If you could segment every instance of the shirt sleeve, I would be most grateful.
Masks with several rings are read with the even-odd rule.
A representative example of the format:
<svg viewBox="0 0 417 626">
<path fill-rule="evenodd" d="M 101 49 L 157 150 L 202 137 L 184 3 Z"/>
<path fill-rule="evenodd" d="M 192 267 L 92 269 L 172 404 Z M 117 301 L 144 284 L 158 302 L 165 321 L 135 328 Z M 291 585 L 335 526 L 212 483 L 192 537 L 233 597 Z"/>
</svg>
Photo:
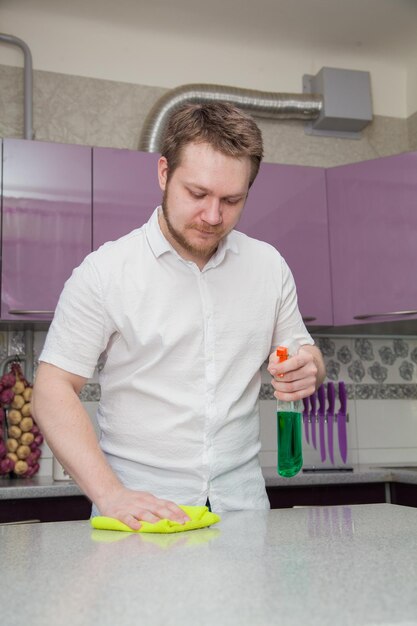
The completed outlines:
<svg viewBox="0 0 417 626">
<path fill-rule="evenodd" d="M 106 314 L 99 275 L 89 256 L 84 261 L 79 267 L 75 269 L 65 285 L 58 302 L 54 317 L 48 332 L 44 347 L 38 360 L 55 365 L 71 373 L 87 378 L 91 378 L 100 355 L 105 349 L 110 337 L 114 331 Z"/>
<path fill-rule="evenodd" d="M 275 331 L 273 337 L 273 342 L 271 347 L 271 351 L 275 349 L 278 345 L 285 345 L 289 348 L 290 354 L 296 353 L 299 347 L 306 344 L 313 345 L 314 341 L 306 328 L 299 310 L 298 305 L 296 287 L 292 273 L 288 265 L 281 256 L 281 274 L 282 278 L 281 289 L 281 296 L 276 319 Z"/>
</svg>

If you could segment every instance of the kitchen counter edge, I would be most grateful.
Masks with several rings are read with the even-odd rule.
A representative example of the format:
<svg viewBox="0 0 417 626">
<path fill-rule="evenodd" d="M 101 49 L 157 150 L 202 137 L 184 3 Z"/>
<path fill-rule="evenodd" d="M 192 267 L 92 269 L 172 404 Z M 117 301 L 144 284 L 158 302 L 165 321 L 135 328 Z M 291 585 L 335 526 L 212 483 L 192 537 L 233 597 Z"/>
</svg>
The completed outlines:
<svg viewBox="0 0 417 626">
<path fill-rule="evenodd" d="M 266 467 L 262 468 L 265 481 L 267 487 L 289 487 L 340 484 L 401 482 L 402 483 L 417 484 L 417 465 L 415 470 L 406 469 L 400 466 L 393 468 L 385 468 L 381 466 L 367 465 L 353 466 L 353 471 L 340 471 L 332 472 L 318 471 L 305 473 L 301 471 L 299 474 L 289 479 L 278 475 L 275 467 Z M 36 476 L 30 479 L 8 478 L 0 477 L 0 500 L 27 498 L 69 497 L 83 495 L 77 484 L 72 481 L 54 481 L 50 476 Z"/>
</svg>

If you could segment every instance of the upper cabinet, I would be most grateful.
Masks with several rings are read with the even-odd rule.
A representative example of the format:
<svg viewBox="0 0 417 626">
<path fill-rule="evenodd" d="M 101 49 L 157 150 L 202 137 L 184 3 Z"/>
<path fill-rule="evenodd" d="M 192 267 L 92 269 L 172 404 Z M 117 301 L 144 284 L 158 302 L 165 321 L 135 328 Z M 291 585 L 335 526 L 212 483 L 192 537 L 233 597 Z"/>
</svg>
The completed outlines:
<svg viewBox="0 0 417 626">
<path fill-rule="evenodd" d="M 147 222 L 155 207 L 161 203 L 162 193 L 158 183 L 157 170 L 158 154 L 116 149 L 100 148 L 93 148 L 93 249 L 97 249 L 101 245 L 107 241 L 116 239 Z"/>
<path fill-rule="evenodd" d="M 326 191 L 325 172 L 324 168 L 282 165 L 265 163 L 261 165 L 258 176 L 249 192 L 249 196 L 237 229 L 251 236 L 265 241 L 275 246 L 286 260 L 293 273 L 296 284 L 300 311 L 306 323 L 312 326 L 333 325 L 332 307 Z"/>
<path fill-rule="evenodd" d="M 330 169 L 264 163 L 252 188 L 237 228 L 251 236 L 268 242 L 280 251 L 294 274 L 301 313 L 307 324 L 313 327 L 343 326 L 417 318 L 417 313 L 403 314 L 417 310 L 417 153 L 409 153 Z M 158 154 L 119 149 L 99 148 L 14 139 L 3 140 L 2 165 L 3 204 L 2 209 L 1 320 L 51 320 L 65 281 L 89 252 L 107 241 L 116 239 L 145 223 L 162 198 L 157 176 Z"/>
<path fill-rule="evenodd" d="M 51 320 L 60 293 L 66 280 L 74 269 L 91 250 L 91 148 L 80 146 L 14 139 L 3 140 L 3 204 L 2 229 L 1 318 L 7 320 Z"/>
<path fill-rule="evenodd" d="M 405 316 L 401 312 L 417 311 L 417 153 L 408 153 L 395 156 L 333 168 L 326 171 L 329 212 L 334 324 L 340 326 L 413 318 L 417 319 L 417 315 Z"/>
</svg>

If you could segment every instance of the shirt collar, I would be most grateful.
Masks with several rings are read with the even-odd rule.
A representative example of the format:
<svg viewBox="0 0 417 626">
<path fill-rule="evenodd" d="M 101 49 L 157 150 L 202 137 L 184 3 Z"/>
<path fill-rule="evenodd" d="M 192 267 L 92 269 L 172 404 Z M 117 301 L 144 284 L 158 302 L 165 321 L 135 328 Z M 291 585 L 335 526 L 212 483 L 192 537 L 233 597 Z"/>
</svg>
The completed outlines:
<svg viewBox="0 0 417 626">
<path fill-rule="evenodd" d="M 159 205 L 154 211 L 146 225 L 146 234 L 148 242 L 155 256 L 158 258 L 165 253 L 168 252 L 174 253 L 176 256 L 180 256 L 174 249 L 164 236 L 159 225 L 158 214 L 163 209 Z M 238 252 L 238 248 L 234 231 L 232 231 L 226 238 L 221 241 L 216 252 L 207 263 L 206 268 L 210 267 L 214 267 L 220 264 L 223 260 L 228 250 L 237 254 Z"/>
</svg>

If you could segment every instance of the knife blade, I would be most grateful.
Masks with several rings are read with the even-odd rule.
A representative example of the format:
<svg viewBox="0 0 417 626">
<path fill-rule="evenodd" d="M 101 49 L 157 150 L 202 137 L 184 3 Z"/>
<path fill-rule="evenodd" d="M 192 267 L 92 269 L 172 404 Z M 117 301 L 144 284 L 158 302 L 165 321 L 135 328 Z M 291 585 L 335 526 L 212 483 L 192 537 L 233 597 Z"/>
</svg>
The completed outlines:
<svg viewBox="0 0 417 626">
<path fill-rule="evenodd" d="M 328 401 L 327 422 L 327 437 L 329 456 L 330 460 L 333 465 L 335 464 L 334 459 L 333 427 L 334 425 L 335 401 L 335 388 L 333 382 L 327 382 L 327 397 Z"/>
<path fill-rule="evenodd" d="M 319 427 L 319 436 L 320 450 L 321 460 L 323 463 L 326 459 L 325 433 L 325 412 L 326 396 L 325 389 L 322 384 L 318 389 L 317 393 L 318 397 L 319 405 L 318 411 Z"/>
<path fill-rule="evenodd" d="M 303 403 L 304 407 L 303 416 L 304 430 L 305 438 L 308 445 L 309 443 L 309 407 L 308 398 L 303 398 Z"/>
<path fill-rule="evenodd" d="M 316 434 L 316 424 L 317 408 L 316 393 L 313 393 L 310 397 L 310 401 L 311 409 L 310 413 L 311 421 L 311 435 L 312 443 L 314 448 L 317 449 Z"/>
<path fill-rule="evenodd" d="M 342 380 L 339 383 L 339 392 L 340 408 L 337 414 L 337 422 L 338 432 L 339 448 L 342 460 L 345 464 L 347 460 L 347 396 L 345 384 Z"/>
</svg>

